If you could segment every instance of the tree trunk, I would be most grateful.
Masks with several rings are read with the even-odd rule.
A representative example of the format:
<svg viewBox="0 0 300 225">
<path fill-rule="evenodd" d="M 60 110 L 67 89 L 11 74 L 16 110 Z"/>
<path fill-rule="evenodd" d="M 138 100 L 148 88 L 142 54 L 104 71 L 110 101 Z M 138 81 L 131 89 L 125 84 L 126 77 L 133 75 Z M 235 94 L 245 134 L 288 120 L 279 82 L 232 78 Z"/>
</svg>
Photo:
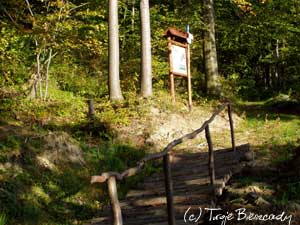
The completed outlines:
<svg viewBox="0 0 300 225">
<path fill-rule="evenodd" d="M 116 0 L 109 0 L 109 92 L 110 100 L 115 101 L 123 100 L 123 96 L 122 95 L 120 86 L 119 67 L 119 38 L 118 17 L 118 1 Z"/>
<path fill-rule="evenodd" d="M 41 69 L 40 54 L 41 54 L 40 51 L 39 49 L 36 57 L 37 63 L 37 72 L 38 80 L 39 92 L 39 96 L 42 100 L 43 93 L 42 95 L 42 80 Z"/>
<path fill-rule="evenodd" d="M 206 77 L 206 86 L 207 94 L 215 96 L 220 96 L 221 92 L 220 88 L 220 84 L 218 71 L 217 54 L 216 50 L 215 33 L 215 26 L 214 13 L 213 0 L 203 0 L 203 19 L 206 26 L 204 32 L 204 41 L 203 43 L 205 71 Z"/>
<path fill-rule="evenodd" d="M 279 79 L 279 56 L 280 58 L 279 51 L 279 41 L 280 40 L 276 39 L 276 58 L 275 69 L 275 73 L 274 82 L 273 82 L 275 85 L 276 91 L 279 91 L 279 85 L 280 87 L 279 82 L 280 84 Z"/>
<path fill-rule="evenodd" d="M 49 78 L 49 70 L 52 58 L 52 48 L 50 48 L 49 53 L 49 55 L 47 61 L 46 73 L 45 76 L 46 76 L 45 79 L 45 89 L 44 98 L 44 102 L 47 98 L 48 94 Z"/>
<path fill-rule="evenodd" d="M 141 65 L 141 93 L 142 97 L 148 97 L 152 95 L 152 71 L 151 44 L 151 34 L 150 21 L 149 4 L 149 0 L 142 0 L 140 1 L 141 21 L 141 50 L 142 54 Z"/>
</svg>

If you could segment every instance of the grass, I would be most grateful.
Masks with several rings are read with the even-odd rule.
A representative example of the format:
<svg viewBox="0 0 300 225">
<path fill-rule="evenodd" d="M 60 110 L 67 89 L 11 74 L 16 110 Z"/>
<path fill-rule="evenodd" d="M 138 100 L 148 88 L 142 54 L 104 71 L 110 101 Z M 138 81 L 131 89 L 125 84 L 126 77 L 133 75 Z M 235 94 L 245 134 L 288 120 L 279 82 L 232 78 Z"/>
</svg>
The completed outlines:
<svg viewBox="0 0 300 225">
<path fill-rule="evenodd" d="M 275 163 L 284 161 L 289 159 L 291 155 L 294 147 L 300 145 L 300 117 L 296 115 L 283 113 L 279 113 L 269 108 L 265 102 L 258 102 L 250 103 L 244 102 L 239 105 L 239 113 L 244 115 L 245 122 L 240 131 L 241 135 L 243 135 L 247 132 L 248 141 L 257 151 L 257 153 L 269 157 L 270 160 Z"/>
<path fill-rule="evenodd" d="M 299 196 L 300 190 L 300 182 L 295 182 L 293 183 L 284 184 L 281 186 L 283 186 L 280 190 L 276 199 L 275 200 L 278 205 L 283 205 L 283 206 L 287 205 L 290 201 L 294 201 L 298 200 L 299 202 L 300 198 Z"/>
<path fill-rule="evenodd" d="M 0 214 L 0 225 L 6 225 L 6 216 L 4 214 Z"/>
</svg>

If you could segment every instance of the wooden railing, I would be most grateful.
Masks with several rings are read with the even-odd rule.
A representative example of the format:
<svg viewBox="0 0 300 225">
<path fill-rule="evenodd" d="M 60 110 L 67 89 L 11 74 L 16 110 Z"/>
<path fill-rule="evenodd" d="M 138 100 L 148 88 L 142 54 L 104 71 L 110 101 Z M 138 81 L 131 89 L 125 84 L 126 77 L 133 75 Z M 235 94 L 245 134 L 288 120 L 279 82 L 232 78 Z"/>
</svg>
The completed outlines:
<svg viewBox="0 0 300 225">
<path fill-rule="evenodd" d="M 98 176 L 92 176 L 91 183 L 103 183 L 107 181 L 110 200 L 111 205 L 113 213 L 113 225 L 123 225 L 121 210 L 118 198 L 116 180 L 120 181 L 127 177 L 133 176 L 143 169 L 144 165 L 149 161 L 163 158 L 163 164 L 165 180 L 165 186 L 167 203 L 168 217 L 168 225 L 175 225 L 175 215 L 173 199 L 173 184 L 171 171 L 170 158 L 170 151 L 176 146 L 190 139 L 194 139 L 197 135 L 203 131 L 205 131 L 205 136 L 207 141 L 209 153 L 209 160 L 208 165 L 210 180 L 212 187 L 213 192 L 213 196 L 215 196 L 214 190 L 215 178 L 214 152 L 211 137 L 209 125 L 221 111 L 225 109 L 227 105 L 231 136 L 232 150 L 236 151 L 233 122 L 232 115 L 232 107 L 231 103 L 227 102 L 221 105 L 212 115 L 208 120 L 206 120 L 200 128 L 180 138 L 173 141 L 166 146 L 161 152 L 147 155 L 141 161 L 137 162 L 137 166 L 128 169 L 121 173 L 117 172 L 105 172 Z"/>
</svg>

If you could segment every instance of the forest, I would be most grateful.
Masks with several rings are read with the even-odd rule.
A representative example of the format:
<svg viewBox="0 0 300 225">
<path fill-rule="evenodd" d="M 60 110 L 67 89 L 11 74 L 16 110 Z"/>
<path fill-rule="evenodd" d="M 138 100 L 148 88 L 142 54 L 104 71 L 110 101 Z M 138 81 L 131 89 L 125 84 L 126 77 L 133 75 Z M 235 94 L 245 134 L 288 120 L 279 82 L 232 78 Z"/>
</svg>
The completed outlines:
<svg viewBox="0 0 300 225">
<path fill-rule="evenodd" d="M 91 177 L 106 171 L 122 171 L 133 166 L 147 154 L 161 151 L 168 143 L 198 128 L 209 118 L 216 107 L 225 102 L 230 102 L 233 108 L 233 116 L 237 146 L 249 143 L 257 159 L 244 171 L 230 179 L 227 200 L 220 200 L 224 207 L 230 209 L 252 205 L 251 209 L 258 212 L 287 212 L 294 216 L 291 225 L 300 223 L 300 45 L 300 2 L 296 0 L 169 0 L 8 0 L 0 0 L 0 218 L 0 225 L 11 224 L 89 224 L 92 219 L 102 216 L 105 205 L 109 205 L 109 194 L 105 184 L 90 184 Z M 175 77 L 176 103 L 170 94 L 168 43 L 164 33 L 170 28 L 186 31 L 187 25 L 193 38 L 190 48 L 190 68 L 193 107 L 187 107 L 188 81 L 183 77 Z M 146 164 L 141 173 L 117 184 L 120 200 L 148 176 L 162 171 L 162 161 Z M 211 130 L 215 148 L 228 148 L 231 144 L 225 118 L 221 115 Z M 203 136 L 197 143 L 193 140 L 177 151 L 196 148 L 202 152 L 208 150 Z M 248 198 L 253 192 L 260 201 L 250 204 Z"/>
</svg>

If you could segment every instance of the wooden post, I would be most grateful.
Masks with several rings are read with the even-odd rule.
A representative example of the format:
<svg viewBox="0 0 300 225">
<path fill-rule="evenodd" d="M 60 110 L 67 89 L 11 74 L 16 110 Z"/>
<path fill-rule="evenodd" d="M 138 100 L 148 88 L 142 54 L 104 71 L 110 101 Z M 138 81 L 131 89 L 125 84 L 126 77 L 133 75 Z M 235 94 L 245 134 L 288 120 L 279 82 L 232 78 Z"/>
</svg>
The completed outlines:
<svg viewBox="0 0 300 225">
<path fill-rule="evenodd" d="M 169 69 L 170 85 L 170 91 L 172 98 L 173 103 L 175 103 L 176 99 L 175 101 L 175 88 L 174 75 L 172 71 L 173 71 L 172 64 L 173 66 L 172 62 L 171 51 L 172 51 L 171 44 L 171 37 L 168 37 L 168 43 L 169 59 L 169 63 L 170 67 Z"/>
<path fill-rule="evenodd" d="M 192 86 L 191 79 L 190 62 L 190 46 L 191 45 L 187 44 L 187 49 L 186 47 L 187 51 L 187 75 L 188 83 L 187 81 L 188 85 L 188 100 L 189 110 L 193 109 L 192 108 Z"/>
<path fill-rule="evenodd" d="M 214 153 L 211 138 L 209 127 L 209 125 L 207 125 L 205 129 L 205 133 L 208 145 L 209 151 L 209 159 L 208 166 L 210 178 L 210 182 L 212 187 L 213 193 L 213 197 L 215 197 L 214 185 L 215 183 L 215 172 L 214 157 Z"/>
<path fill-rule="evenodd" d="M 113 225 L 123 225 L 121 210 L 120 203 L 119 203 L 117 190 L 116 179 L 115 177 L 110 177 L 108 180 L 108 188 L 110 200 L 112 210 L 113 214 Z"/>
<path fill-rule="evenodd" d="M 175 215 L 173 199 L 173 184 L 171 172 L 170 162 L 170 158 L 169 154 L 168 154 L 163 157 L 164 170 L 165 178 L 165 185 L 167 202 L 168 220 L 168 224 L 171 225 L 175 225 Z"/>
<path fill-rule="evenodd" d="M 88 118 L 93 119 L 95 118 L 95 113 L 93 100 L 91 99 L 89 99 L 88 102 Z"/>
<path fill-rule="evenodd" d="M 175 86 L 174 77 L 173 73 L 170 73 L 170 89 L 173 103 L 177 102 L 176 101 L 175 94 Z"/>
<path fill-rule="evenodd" d="M 232 116 L 232 107 L 230 103 L 228 105 L 228 115 L 230 124 L 231 138 L 232 146 L 232 150 L 235 152 L 236 151 L 235 140 L 234 128 Z"/>
</svg>

